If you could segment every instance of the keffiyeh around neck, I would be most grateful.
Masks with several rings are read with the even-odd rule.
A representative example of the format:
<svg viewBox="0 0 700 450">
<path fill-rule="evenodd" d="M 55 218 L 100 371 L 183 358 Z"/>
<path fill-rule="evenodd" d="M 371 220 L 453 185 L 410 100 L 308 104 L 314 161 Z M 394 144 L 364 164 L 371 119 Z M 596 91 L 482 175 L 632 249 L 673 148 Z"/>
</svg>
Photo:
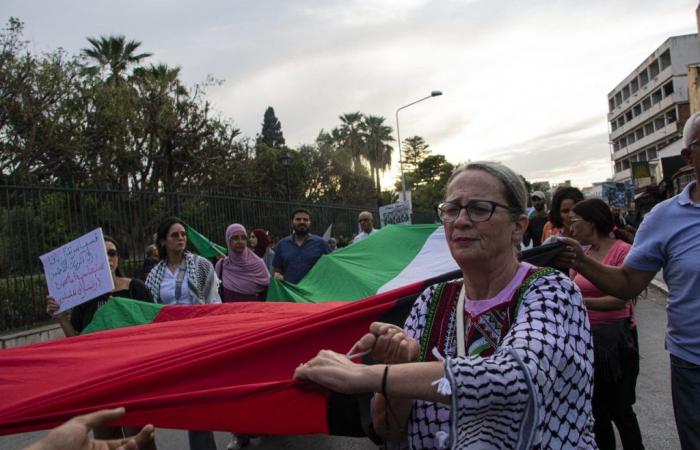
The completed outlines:
<svg viewBox="0 0 700 450">
<path fill-rule="evenodd" d="M 240 293 L 258 293 L 265 289 L 269 283 L 270 276 L 269 272 L 261 258 L 246 246 L 242 253 L 235 253 L 232 249 L 230 243 L 231 238 L 238 232 L 241 232 L 247 236 L 245 228 L 240 224 L 232 224 L 227 229 L 225 234 L 226 242 L 228 249 L 228 256 L 221 261 L 222 267 L 221 273 L 224 287 L 228 290 Z"/>
</svg>

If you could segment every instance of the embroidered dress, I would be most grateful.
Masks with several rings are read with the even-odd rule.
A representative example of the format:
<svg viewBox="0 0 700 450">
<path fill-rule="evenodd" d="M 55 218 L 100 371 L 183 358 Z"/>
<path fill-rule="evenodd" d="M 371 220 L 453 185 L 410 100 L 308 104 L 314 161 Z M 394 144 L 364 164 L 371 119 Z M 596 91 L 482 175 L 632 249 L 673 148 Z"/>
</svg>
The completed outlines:
<svg viewBox="0 0 700 450">
<path fill-rule="evenodd" d="M 409 420 L 408 437 L 411 448 L 445 448 L 448 444 L 455 448 L 595 448 L 592 425 L 591 403 L 592 385 L 592 346 L 588 323 L 579 291 L 570 280 L 552 269 L 541 269 L 522 263 L 512 282 L 492 300 L 465 301 L 464 326 L 466 356 L 457 356 L 457 330 L 456 311 L 462 280 L 430 286 L 417 300 L 405 325 L 406 332 L 421 343 L 421 360 L 434 360 L 433 347 L 446 358 L 445 377 L 451 385 L 452 398 L 451 405 L 416 400 Z"/>
</svg>

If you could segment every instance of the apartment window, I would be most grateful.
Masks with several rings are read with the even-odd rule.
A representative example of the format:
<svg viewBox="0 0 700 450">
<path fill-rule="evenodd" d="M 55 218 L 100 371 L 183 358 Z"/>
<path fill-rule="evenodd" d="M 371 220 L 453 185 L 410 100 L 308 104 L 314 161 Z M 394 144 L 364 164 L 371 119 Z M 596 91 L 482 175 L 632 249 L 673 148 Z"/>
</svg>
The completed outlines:
<svg viewBox="0 0 700 450">
<path fill-rule="evenodd" d="M 644 133 L 646 136 L 650 135 L 654 133 L 654 123 L 650 121 L 650 122 L 647 123 L 644 128 Z"/>
<path fill-rule="evenodd" d="M 647 151 L 649 160 L 655 160 L 657 157 L 657 153 L 656 149 L 650 149 L 648 150 Z"/>
<path fill-rule="evenodd" d="M 623 171 L 622 170 L 622 165 L 621 161 L 616 161 L 615 164 L 615 173 Z"/>
<path fill-rule="evenodd" d="M 649 72 L 650 78 L 652 78 L 656 77 L 659 73 L 660 72 L 658 64 L 658 60 L 653 60 L 649 67 Z"/>
<path fill-rule="evenodd" d="M 661 101 L 662 97 L 662 93 L 660 89 L 654 92 L 651 97 L 652 97 L 652 104 L 656 104 Z"/>
<path fill-rule="evenodd" d="M 648 74 L 646 70 L 644 70 L 639 76 L 639 81 L 640 87 L 641 87 L 645 86 L 648 82 L 649 78 Z"/>
<path fill-rule="evenodd" d="M 641 106 L 642 105 L 638 104 L 634 106 L 633 110 L 633 114 L 635 117 L 640 115 L 642 112 Z"/>
<path fill-rule="evenodd" d="M 613 144 L 613 151 L 615 151 L 615 152 L 620 150 L 620 142 L 618 141 L 614 141 Z"/>
<path fill-rule="evenodd" d="M 630 168 L 630 163 L 629 159 L 623 159 L 622 162 L 622 170 L 625 170 Z"/>
<path fill-rule="evenodd" d="M 642 108 L 644 112 L 650 108 L 651 108 L 651 99 L 648 95 L 642 102 Z"/>
<path fill-rule="evenodd" d="M 620 105 L 622 102 L 622 96 L 621 92 L 618 92 L 615 96 L 615 101 L 616 105 Z"/>
<path fill-rule="evenodd" d="M 628 145 L 634 143 L 636 140 L 635 135 L 634 133 L 630 133 L 627 137 L 627 139 Z"/>
<path fill-rule="evenodd" d="M 632 110 L 628 110 L 625 114 L 625 118 L 626 122 L 628 122 L 632 120 L 634 116 L 633 115 Z"/>
<path fill-rule="evenodd" d="M 617 121 L 612 121 L 611 124 L 611 130 L 614 131 L 617 129 Z"/>
<path fill-rule="evenodd" d="M 659 116 L 654 119 L 654 129 L 656 130 L 660 130 L 664 128 L 666 124 L 665 121 L 665 119 L 663 115 Z"/>
<path fill-rule="evenodd" d="M 647 161 L 647 155 L 645 151 L 641 151 L 637 156 L 637 161 Z"/>
<path fill-rule="evenodd" d="M 668 124 L 676 122 L 677 118 L 677 117 L 675 109 L 672 109 L 666 113 L 666 120 L 667 124 Z"/>
<path fill-rule="evenodd" d="M 671 81 L 666 84 L 662 88 L 664 96 L 665 97 L 672 95 L 674 91 L 673 84 L 673 82 Z"/>
<path fill-rule="evenodd" d="M 632 80 L 630 84 L 631 93 L 633 94 L 637 92 L 639 88 L 639 83 L 637 79 L 638 78 L 636 78 Z"/>
<path fill-rule="evenodd" d="M 641 127 L 637 129 L 635 135 L 637 140 L 642 139 L 644 136 L 645 135 L 644 131 L 645 130 Z"/>
<path fill-rule="evenodd" d="M 627 85 L 623 87 L 622 92 L 622 96 L 623 100 L 625 100 L 629 98 L 630 93 L 629 86 L 628 87 Z"/>
<path fill-rule="evenodd" d="M 609 111 L 613 111 L 615 107 L 615 103 L 614 98 L 610 98 L 609 101 Z"/>
<path fill-rule="evenodd" d="M 663 70 L 671 65 L 670 49 L 667 49 L 660 57 L 661 70 Z"/>
</svg>

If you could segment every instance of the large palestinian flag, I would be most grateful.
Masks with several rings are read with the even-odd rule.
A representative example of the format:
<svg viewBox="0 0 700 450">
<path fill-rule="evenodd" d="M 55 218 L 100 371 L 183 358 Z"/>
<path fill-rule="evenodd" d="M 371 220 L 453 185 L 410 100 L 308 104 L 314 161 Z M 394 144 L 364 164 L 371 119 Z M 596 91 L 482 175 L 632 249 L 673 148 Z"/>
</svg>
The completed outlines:
<svg viewBox="0 0 700 450">
<path fill-rule="evenodd" d="M 434 224 L 426 225 L 389 225 L 361 241 L 322 257 L 305 277 L 297 285 L 272 280 L 267 297 L 268 301 L 322 302 L 332 300 L 356 300 L 450 272 L 459 269 L 451 256 L 445 238 L 444 227 Z"/>
<path fill-rule="evenodd" d="M 49 428 L 77 415 L 98 409 L 125 406 L 128 413 L 117 423 L 136 426 L 152 422 L 156 427 L 228 431 L 252 434 L 362 434 L 356 425 L 368 412 L 367 403 L 358 403 L 355 398 L 342 398 L 291 380 L 294 369 L 324 348 L 346 353 L 374 320 L 392 320 L 391 315 L 403 304 L 408 307 L 424 286 L 423 282 L 414 284 L 357 302 L 291 303 L 258 302 L 192 306 L 172 306 L 156 305 L 125 299 L 113 299 L 100 309 L 86 333 L 80 336 L 0 351 L 0 435 Z"/>
<path fill-rule="evenodd" d="M 82 336 L 0 351 L 0 435 L 53 427 L 71 417 L 98 409 L 125 406 L 128 413 L 117 423 L 136 426 L 151 422 L 158 427 L 226 431 L 253 434 L 322 434 L 361 435 L 369 413 L 367 398 L 339 396 L 291 381 L 294 369 L 324 348 L 344 353 L 366 332 L 370 323 L 377 320 L 401 324 L 415 297 L 431 283 L 460 275 L 447 251 L 441 228 L 431 226 L 389 227 L 359 243 L 321 259 L 298 287 L 308 290 L 294 302 L 263 302 L 192 306 L 165 306 L 114 298 L 100 309 Z M 541 266 L 558 250 L 554 245 L 524 252 L 523 258 Z M 403 287 L 376 294 L 402 282 Z M 366 295 L 364 300 L 347 302 Z M 430 279 L 435 272 L 444 275 Z"/>
</svg>

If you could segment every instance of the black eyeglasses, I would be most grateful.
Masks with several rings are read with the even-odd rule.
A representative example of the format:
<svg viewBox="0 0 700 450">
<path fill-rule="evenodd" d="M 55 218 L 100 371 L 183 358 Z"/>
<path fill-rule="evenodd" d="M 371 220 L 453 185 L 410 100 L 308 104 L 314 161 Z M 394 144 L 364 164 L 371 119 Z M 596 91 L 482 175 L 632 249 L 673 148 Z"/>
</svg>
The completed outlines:
<svg viewBox="0 0 700 450">
<path fill-rule="evenodd" d="M 457 220 L 460 214 L 462 209 L 466 210 L 469 219 L 474 223 L 483 222 L 490 220 L 496 208 L 498 207 L 506 209 L 513 213 L 518 211 L 517 209 L 495 202 L 487 200 L 472 200 L 463 205 L 452 202 L 444 202 L 437 206 L 438 217 L 442 223 L 451 223 Z"/>
<path fill-rule="evenodd" d="M 118 256 L 118 252 L 117 250 L 109 249 L 111 250 L 107 250 L 107 252 L 106 252 L 109 257 L 114 257 Z"/>
</svg>

